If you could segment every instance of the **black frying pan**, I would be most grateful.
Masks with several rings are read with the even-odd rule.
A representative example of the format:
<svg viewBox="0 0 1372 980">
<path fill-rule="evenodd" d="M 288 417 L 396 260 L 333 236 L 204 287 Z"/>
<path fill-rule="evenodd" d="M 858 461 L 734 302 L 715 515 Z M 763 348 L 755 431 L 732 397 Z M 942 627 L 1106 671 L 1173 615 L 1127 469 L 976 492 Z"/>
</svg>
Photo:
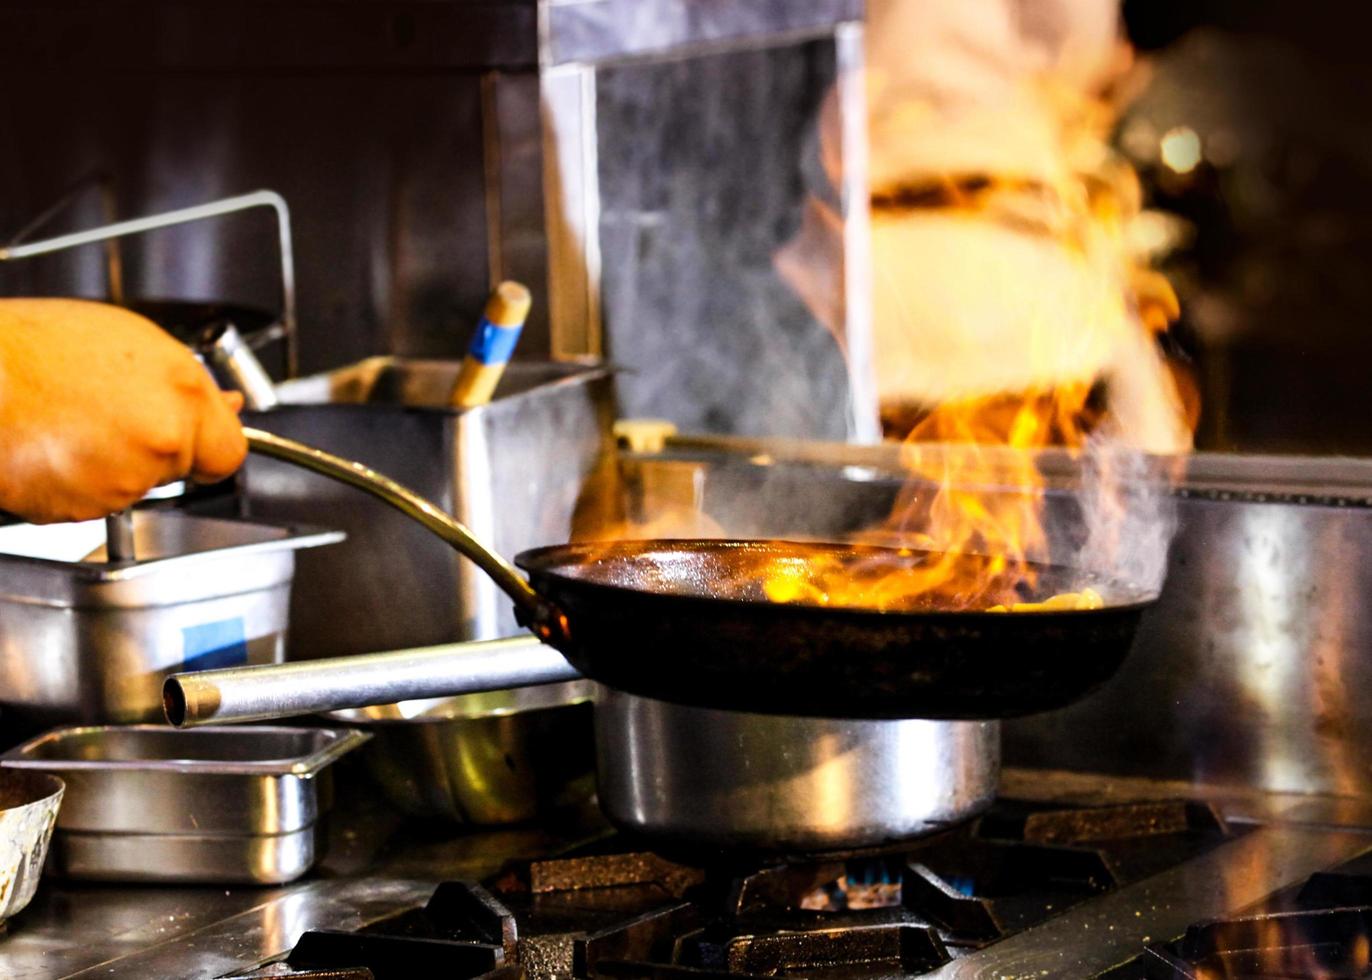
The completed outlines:
<svg viewBox="0 0 1372 980">
<path fill-rule="evenodd" d="M 474 539 L 468 530 L 428 501 L 363 466 L 267 433 L 245 428 L 252 451 L 284 459 L 363 489 L 419 521 L 480 566 L 513 600 L 521 622 L 557 649 L 586 677 L 631 693 L 698 706 L 780 714 L 859 718 L 998 718 L 1052 709 L 1071 703 L 1110 678 L 1126 656 L 1141 612 L 1154 597 L 1056 565 L 1039 567 L 1033 599 L 1092 586 L 1106 599 L 1104 608 L 1077 611 L 973 612 L 915 608 L 892 611 L 773 602 L 760 589 L 765 571 L 784 565 L 803 570 L 836 561 L 863 576 L 929 561 L 931 554 L 868 546 L 777 541 L 635 541 L 562 545 L 525 552 L 516 560 L 529 574 L 529 581 Z"/>
<path fill-rule="evenodd" d="M 868 573 L 916 565 L 936 556 L 888 548 L 781 541 L 650 540 L 564 545 L 527 551 L 515 558 L 537 592 L 567 616 L 568 635 L 556 646 L 585 676 L 631 693 L 694 705 L 778 714 L 863 718 L 1001 718 L 1057 708 L 1072 703 L 1111 677 L 1127 655 L 1141 613 L 1153 599 L 1123 587 L 1059 567 L 1038 566 L 1033 599 L 1092 586 L 1108 601 L 1101 609 L 1013 613 L 924 609 L 892 611 L 771 602 L 760 590 L 761 576 L 778 565 L 850 563 Z"/>
</svg>

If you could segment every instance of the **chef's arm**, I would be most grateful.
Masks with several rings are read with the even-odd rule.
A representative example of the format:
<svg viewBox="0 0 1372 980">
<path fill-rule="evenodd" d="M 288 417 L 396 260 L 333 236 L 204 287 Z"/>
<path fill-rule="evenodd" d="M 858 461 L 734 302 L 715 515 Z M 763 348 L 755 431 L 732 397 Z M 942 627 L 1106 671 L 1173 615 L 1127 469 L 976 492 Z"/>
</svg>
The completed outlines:
<svg viewBox="0 0 1372 980">
<path fill-rule="evenodd" d="M 241 407 L 240 395 L 221 392 L 191 353 L 153 323 L 124 309 L 86 301 L 49 299 L 0 299 L 0 509 L 40 522 L 93 519 L 127 507 L 158 484 L 188 476 L 202 482 L 220 481 L 236 471 L 246 455 L 246 444 L 236 414 Z"/>
</svg>

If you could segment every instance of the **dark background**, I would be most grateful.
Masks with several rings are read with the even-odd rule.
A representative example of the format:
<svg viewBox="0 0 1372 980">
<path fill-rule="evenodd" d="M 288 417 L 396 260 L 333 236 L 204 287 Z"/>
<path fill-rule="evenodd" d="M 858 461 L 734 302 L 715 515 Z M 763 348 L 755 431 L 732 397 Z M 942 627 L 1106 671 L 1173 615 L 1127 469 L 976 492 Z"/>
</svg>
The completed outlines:
<svg viewBox="0 0 1372 980">
<path fill-rule="evenodd" d="M 476 103 L 482 70 L 535 71 L 532 42 L 507 28 L 482 33 L 480 11 L 504 16 L 529 4 L 467 0 L 340 0 L 330 3 L 0 1 L 0 57 L 13 79 L 0 105 L 0 241 L 82 175 L 113 173 L 122 217 L 265 186 L 281 189 L 294 207 L 304 370 L 319 370 L 380 352 L 449 357 L 460 352 L 488 285 Z M 1365 405 L 1372 371 L 1372 73 L 1368 61 L 1369 16 L 1361 4 L 1280 0 L 1125 0 L 1125 22 L 1151 73 L 1151 83 L 1121 121 L 1117 140 L 1143 177 L 1149 205 L 1185 218 L 1191 234 L 1163 265 L 1180 291 L 1185 314 L 1167 341 L 1189 362 L 1201 392 L 1200 449 L 1372 455 Z M 630 413 L 673 414 L 688 428 L 842 437 L 843 376 L 833 344 L 769 272 L 768 256 L 796 227 L 811 113 L 829 79 L 824 53 L 801 47 L 789 59 L 751 55 L 649 71 L 627 66 L 605 71 L 601 117 L 606 328 L 611 355 L 639 369 L 624 385 Z M 130 283 L 144 295 L 188 295 L 272 308 L 276 285 L 270 223 L 260 214 L 225 222 L 208 252 L 200 234 L 174 231 L 127 249 Z M 0 293 L 102 293 L 99 253 L 0 268 Z M 1172 173 L 1157 159 L 1160 137 L 1181 126 L 1199 133 L 1207 160 L 1189 174 Z M 96 201 L 86 197 L 52 231 L 98 224 Z M 660 95 L 700 109 L 664 119 L 651 104 Z M 738 342 L 720 361 L 695 329 Z M 535 356 L 547 337 L 532 323 L 522 353 Z M 724 288 L 743 262 L 758 272 Z M 768 324 L 784 327 L 782 344 L 769 344 Z M 780 174 L 754 194 L 758 173 Z"/>
<path fill-rule="evenodd" d="M 119 218 L 144 215 L 266 187 L 280 192 L 291 206 L 298 284 L 301 373 L 310 374 L 376 355 L 460 357 L 496 274 L 487 226 L 489 174 L 514 161 L 499 192 L 503 216 L 525 218 L 505 244 L 530 255 L 546 254 L 539 118 L 536 100 L 522 104 L 501 158 L 490 154 L 486 87 L 496 76 L 536 94 L 540 52 L 535 0 L 0 0 L 0 60 L 17 80 L 0 99 L 0 244 L 88 174 L 108 176 Z M 594 118 L 598 157 L 604 353 L 617 367 L 618 408 L 625 416 L 669 418 L 685 430 L 838 439 L 849 435 L 848 378 L 836 341 L 775 273 L 772 256 L 798 229 L 816 153 L 815 117 L 837 71 L 832 38 L 779 31 L 761 41 L 623 57 L 598 66 Z M 124 240 L 128 297 L 227 302 L 275 312 L 279 279 L 270 213 L 262 211 Z M 0 266 L 0 295 L 107 295 L 99 247 Z M 547 273 L 541 263 L 498 274 L 526 278 L 536 300 L 515 356 L 546 359 L 552 350 Z M 98 198 L 87 190 L 38 237 L 102 224 Z M 633 9 L 651 19 L 654 7 L 646 0 Z"/>
<path fill-rule="evenodd" d="M 1152 82 L 1121 124 L 1120 143 L 1144 176 L 1150 205 L 1180 214 L 1194 224 L 1194 239 L 1164 264 L 1179 288 L 1185 312 L 1175 337 L 1192 358 L 1201 385 L 1203 405 L 1198 447 L 1263 452 L 1366 454 L 1372 451 L 1367 405 L 1372 345 L 1372 91 L 1366 6 L 1352 3 L 1251 0 L 1125 0 L 1124 11 L 1130 36 L 1149 61 Z M 1199 133 L 1206 162 L 1188 175 L 1172 174 L 1147 152 L 1150 139 L 1182 125 Z"/>
</svg>

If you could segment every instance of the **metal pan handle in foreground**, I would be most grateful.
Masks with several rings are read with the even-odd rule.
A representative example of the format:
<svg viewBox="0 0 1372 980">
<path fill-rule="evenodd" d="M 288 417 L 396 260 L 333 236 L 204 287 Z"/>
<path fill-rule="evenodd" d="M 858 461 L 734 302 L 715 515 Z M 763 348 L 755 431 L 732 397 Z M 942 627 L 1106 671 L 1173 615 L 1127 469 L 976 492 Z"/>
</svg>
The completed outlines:
<svg viewBox="0 0 1372 980">
<path fill-rule="evenodd" d="M 267 432 L 245 427 L 244 432 L 251 452 L 285 461 L 350 485 L 368 493 L 420 523 L 478 566 L 515 604 L 518 619 L 544 642 L 557 646 L 567 636 L 566 616 L 531 587 L 515 568 L 476 539 L 469 529 L 431 502 L 400 484 L 364 465 Z"/>
<path fill-rule="evenodd" d="M 426 648 L 286 663 L 181 673 L 168 677 L 162 690 L 167 721 L 177 727 L 266 720 L 405 701 L 470 694 L 580 679 L 580 674 L 556 651 L 530 636 L 494 640 L 465 642 Z"/>
</svg>

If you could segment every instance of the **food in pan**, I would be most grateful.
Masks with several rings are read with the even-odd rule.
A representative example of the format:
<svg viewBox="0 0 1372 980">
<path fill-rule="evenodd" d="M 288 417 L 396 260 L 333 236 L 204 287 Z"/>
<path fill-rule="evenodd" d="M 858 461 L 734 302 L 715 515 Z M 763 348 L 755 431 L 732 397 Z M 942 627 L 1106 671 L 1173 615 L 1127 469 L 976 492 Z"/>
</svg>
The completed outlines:
<svg viewBox="0 0 1372 980">
<path fill-rule="evenodd" d="M 806 560 L 776 560 L 745 569 L 763 596 L 770 602 L 902 612 L 975 611 L 1016 613 L 1102 609 L 1106 603 L 1101 594 L 1091 587 L 1054 591 L 1044 587 L 1037 593 L 1045 598 L 1032 598 L 1022 586 L 1033 582 L 1013 573 L 994 559 L 982 556 L 924 553 L 907 549 L 892 549 L 875 558 L 860 552 L 822 554 Z"/>
<path fill-rule="evenodd" d="M 1104 609 L 1104 600 L 1095 590 L 1088 587 L 1078 592 L 1059 593 L 1039 602 L 1019 602 L 1008 605 L 1000 604 L 989 607 L 987 612 L 1023 612 Z"/>
</svg>

